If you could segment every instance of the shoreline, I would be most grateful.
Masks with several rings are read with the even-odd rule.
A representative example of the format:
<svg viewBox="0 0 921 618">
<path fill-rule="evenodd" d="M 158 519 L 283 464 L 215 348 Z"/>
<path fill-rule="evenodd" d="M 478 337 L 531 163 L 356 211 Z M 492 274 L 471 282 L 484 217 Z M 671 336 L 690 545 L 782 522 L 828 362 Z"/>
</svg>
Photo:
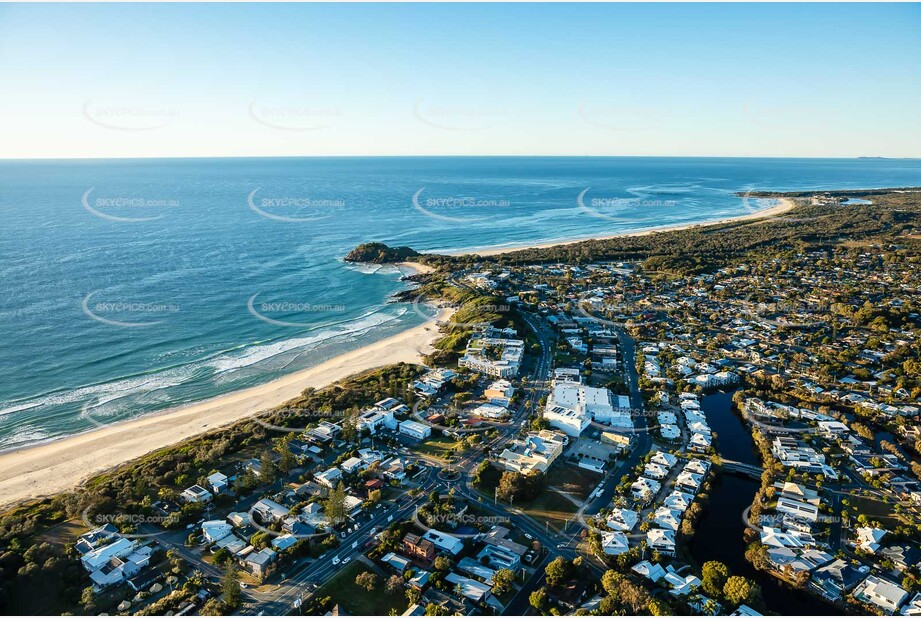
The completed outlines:
<svg viewBox="0 0 921 618">
<path fill-rule="evenodd" d="M 366 370 L 400 362 L 418 363 L 421 356 L 419 350 L 430 347 L 438 337 L 437 322 L 447 320 L 454 309 L 441 308 L 434 318 L 422 324 L 377 342 L 329 359 L 316 366 L 278 378 L 268 383 L 228 393 L 208 400 L 179 406 L 48 442 L 31 445 L 0 453 L 0 507 L 73 489 L 90 477 L 152 452 L 278 406 L 298 396 L 308 387 L 319 388 Z M 441 254 L 493 256 L 528 249 L 539 249 L 628 236 L 641 236 L 696 227 L 750 220 L 768 221 L 795 208 L 793 198 L 773 198 L 779 201 L 777 205 L 755 212 L 719 220 L 666 226 L 634 232 L 624 232 L 571 240 L 551 241 L 521 246 L 488 248 L 479 251 L 466 249 Z M 407 276 L 432 273 L 436 268 L 411 260 L 395 263 L 398 268 L 408 271 Z"/>
<path fill-rule="evenodd" d="M 298 396 L 308 387 L 320 388 L 363 371 L 401 362 L 421 363 L 420 350 L 429 349 L 439 335 L 437 324 L 450 318 L 453 309 L 441 308 L 436 316 L 424 323 L 387 338 L 327 360 L 316 366 L 284 376 L 265 384 L 240 390 L 200 402 L 169 409 L 48 442 L 0 453 L 0 506 L 4 507 L 74 489 L 90 477 L 160 449 L 278 406 Z"/>
<path fill-rule="evenodd" d="M 780 201 L 777 205 L 754 212 L 727 218 L 716 220 L 670 225 L 631 232 L 621 232 L 569 240 L 550 241 L 526 245 L 478 249 L 464 249 L 439 253 L 451 256 L 476 255 L 485 257 L 504 254 L 529 249 L 543 249 L 554 247 L 570 245 L 595 240 L 607 240 L 622 237 L 636 237 L 654 234 L 743 221 L 758 221 L 765 222 L 787 213 L 796 206 L 795 199 L 787 197 L 768 198 Z"/>
</svg>

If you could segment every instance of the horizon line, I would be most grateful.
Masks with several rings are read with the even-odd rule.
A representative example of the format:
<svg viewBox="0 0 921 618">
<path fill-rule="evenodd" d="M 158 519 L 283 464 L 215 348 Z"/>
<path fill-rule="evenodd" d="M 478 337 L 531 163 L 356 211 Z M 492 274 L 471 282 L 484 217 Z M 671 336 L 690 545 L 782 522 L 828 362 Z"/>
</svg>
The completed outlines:
<svg viewBox="0 0 921 618">
<path fill-rule="evenodd" d="M 206 155 L 184 156 L 180 155 L 150 156 L 26 157 L 0 157 L 0 162 L 65 161 L 110 161 L 133 160 L 190 160 L 213 159 L 312 159 L 335 158 L 339 159 L 438 158 L 567 158 L 574 159 L 631 158 L 636 159 L 645 158 L 724 159 L 761 159 L 838 160 L 920 160 L 921 156 L 874 156 L 870 155 L 852 156 L 792 156 L 770 155 L 587 155 L 565 154 L 398 154 L 325 154 L 323 155 Z"/>
</svg>

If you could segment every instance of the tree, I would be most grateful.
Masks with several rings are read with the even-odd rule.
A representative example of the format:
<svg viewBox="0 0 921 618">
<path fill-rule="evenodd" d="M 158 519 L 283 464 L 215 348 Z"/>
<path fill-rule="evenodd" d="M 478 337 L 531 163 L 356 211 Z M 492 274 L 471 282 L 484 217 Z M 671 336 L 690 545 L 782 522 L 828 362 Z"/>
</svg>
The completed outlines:
<svg viewBox="0 0 921 618">
<path fill-rule="evenodd" d="M 536 590 L 529 595 L 529 604 L 540 612 L 546 606 L 548 598 L 547 592 L 545 587 Z"/>
<path fill-rule="evenodd" d="M 498 569 L 493 576 L 493 592 L 496 594 L 501 595 L 510 590 L 511 590 L 515 580 L 515 573 L 509 569 Z"/>
<path fill-rule="evenodd" d="M 730 571 L 726 565 L 717 561 L 707 561 L 702 568 L 702 587 L 709 595 L 718 596 L 722 593 L 726 581 L 730 576 Z"/>
<path fill-rule="evenodd" d="M 338 483 L 330 492 L 327 498 L 323 503 L 323 510 L 328 520 L 334 525 L 342 522 L 346 520 L 348 515 L 346 504 L 346 496 L 345 489 L 342 483 Z"/>
<path fill-rule="evenodd" d="M 545 566 L 546 581 L 551 587 L 555 587 L 567 581 L 571 575 L 572 567 L 571 563 L 561 556 L 559 556 Z"/>
<path fill-rule="evenodd" d="M 625 578 L 621 583 L 620 588 L 620 599 L 631 611 L 632 615 L 637 615 L 646 608 L 651 598 L 646 588 L 631 581 Z"/>
<path fill-rule="evenodd" d="M 226 607 L 231 610 L 236 609 L 242 603 L 242 592 L 237 571 L 235 566 L 231 566 L 225 573 L 222 582 L 223 602 Z"/>
<path fill-rule="evenodd" d="M 370 592 L 378 585 L 378 577 L 373 573 L 365 571 L 358 575 L 355 580 L 355 583 L 359 586 Z"/>
<path fill-rule="evenodd" d="M 95 608 L 96 594 L 92 586 L 88 586 L 82 591 L 81 600 L 81 604 L 88 613 L 95 613 Z"/>
<path fill-rule="evenodd" d="M 620 584 L 624 577 L 621 573 L 613 570 L 608 570 L 603 574 L 601 582 L 604 589 L 609 595 L 616 594 L 619 590 Z"/>
<path fill-rule="evenodd" d="M 756 569 L 762 570 L 766 570 L 770 568 L 770 562 L 768 557 L 767 548 L 758 541 L 754 541 L 746 548 L 745 557 Z"/>
<path fill-rule="evenodd" d="M 388 579 L 385 586 L 386 590 L 388 594 L 397 594 L 403 587 L 403 580 L 400 576 L 396 575 L 391 575 Z"/>
<path fill-rule="evenodd" d="M 276 471 L 275 464 L 271 456 L 270 452 L 267 450 L 262 453 L 260 460 L 260 481 L 266 484 L 271 484 L 275 481 L 276 475 Z"/>
<path fill-rule="evenodd" d="M 741 576 L 731 576 L 727 580 L 723 590 L 723 593 L 728 603 L 735 606 L 743 604 L 753 604 L 760 596 L 760 588 L 753 581 Z"/>
<path fill-rule="evenodd" d="M 425 616 L 437 616 L 441 615 L 441 607 L 434 603 L 429 603 L 425 608 Z"/>
<path fill-rule="evenodd" d="M 433 565 L 436 571 L 446 571 L 450 569 L 451 565 L 451 561 L 444 556 L 439 556 L 435 558 Z"/>
<path fill-rule="evenodd" d="M 296 467 L 297 462 L 295 456 L 288 447 L 287 442 L 282 442 L 279 449 L 280 455 L 280 459 L 278 463 L 278 469 L 283 473 L 287 475 L 292 469 Z"/>
</svg>

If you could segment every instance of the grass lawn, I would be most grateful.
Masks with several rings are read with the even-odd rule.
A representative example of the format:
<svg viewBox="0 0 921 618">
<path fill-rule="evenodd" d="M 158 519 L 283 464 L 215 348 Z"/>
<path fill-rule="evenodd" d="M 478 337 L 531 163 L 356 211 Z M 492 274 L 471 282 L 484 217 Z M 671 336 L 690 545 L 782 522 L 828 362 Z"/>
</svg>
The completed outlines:
<svg viewBox="0 0 921 618">
<path fill-rule="evenodd" d="M 413 450 L 419 453 L 430 456 L 442 459 L 447 461 L 450 454 L 454 452 L 452 447 L 457 443 L 454 438 L 443 436 L 431 437 L 423 442 L 413 446 Z"/>
<path fill-rule="evenodd" d="M 316 592 L 315 597 L 320 598 L 328 596 L 351 616 L 388 616 L 391 609 L 396 610 L 398 616 L 408 607 L 408 601 L 402 591 L 398 594 L 386 594 L 383 578 L 379 578 L 378 586 L 369 592 L 355 583 L 356 577 L 362 573 L 371 570 L 360 562 L 354 562 L 340 571 L 335 577 L 328 581 Z"/>
<path fill-rule="evenodd" d="M 577 506 L 557 492 L 546 488 L 537 498 L 526 505 L 521 505 L 522 511 L 542 523 L 547 522 L 556 529 L 561 530 L 566 521 L 577 511 Z"/>
<path fill-rule="evenodd" d="M 595 489 L 602 478 L 602 475 L 576 466 L 565 464 L 557 464 L 548 471 L 545 484 L 558 488 L 580 500 L 584 500 Z"/>
</svg>

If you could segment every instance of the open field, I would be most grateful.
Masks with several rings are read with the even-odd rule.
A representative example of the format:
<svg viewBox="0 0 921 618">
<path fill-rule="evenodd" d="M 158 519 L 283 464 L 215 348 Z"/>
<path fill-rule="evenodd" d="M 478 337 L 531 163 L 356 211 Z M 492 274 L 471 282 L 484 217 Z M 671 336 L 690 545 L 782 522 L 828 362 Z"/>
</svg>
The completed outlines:
<svg viewBox="0 0 921 618">
<path fill-rule="evenodd" d="M 343 569 L 333 578 L 326 582 L 316 593 L 316 597 L 320 598 L 328 596 L 344 611 L 341 615 L 365 616 L 388 616 L 393 609 L 400 615 L 408 606 L 408 601 L 403 593 L 395 594 L 388 594 L 384 588 L 383 578 L 379 578 L 378 586 L 370 592 L 355 583 L 356 577 L 361 574 L 370 570 L 363 564 L 359 562 L 354 562 Z"/>
</svg>

